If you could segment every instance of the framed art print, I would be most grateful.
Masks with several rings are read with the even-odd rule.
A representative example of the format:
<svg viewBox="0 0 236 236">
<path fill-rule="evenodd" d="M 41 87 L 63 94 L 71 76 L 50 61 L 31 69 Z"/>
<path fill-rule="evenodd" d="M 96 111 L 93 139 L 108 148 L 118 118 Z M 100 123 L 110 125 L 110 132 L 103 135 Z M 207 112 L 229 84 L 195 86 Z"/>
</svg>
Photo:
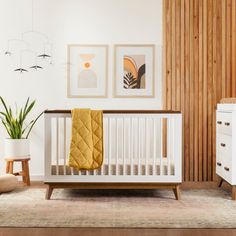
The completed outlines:
<svg viewBox="0 0 236 236">
<path fill-rule="evenodd" d="M 137 98 L 150 97 L 154 97 L 154 85 L 155 59 L 155 45 L 115 45 L 115 72 L 114 91 L 115 97 L 131 97 Z"/>
<path fill-rule="evenodd" d="M 90 97 L 107 97 L 107 86 L 108 58 L 108 46 L 104 45 L 78 45 L 68 45 L 68 56 L 67 91 L 67 95 L 69 98 Z"/>
</svg>

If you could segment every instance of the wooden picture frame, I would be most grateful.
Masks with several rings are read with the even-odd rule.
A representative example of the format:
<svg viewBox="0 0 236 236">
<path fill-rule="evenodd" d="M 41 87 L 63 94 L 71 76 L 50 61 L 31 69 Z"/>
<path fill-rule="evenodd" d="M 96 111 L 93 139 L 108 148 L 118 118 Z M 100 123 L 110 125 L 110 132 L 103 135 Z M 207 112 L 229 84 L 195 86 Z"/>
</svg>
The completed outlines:
<svg viewBox="0 0 236 236">
<path fill-rule="evenodd" d="M 69 44 L 67 47 L 67 98 L 106 98 L 107 96 L 108 65 L 108 45 L 101 45 L 79 44 Z"/>
<path fill-rule="evenodd" d="M 114 80 L 113 87 L 114 97 L 121 98 L 155 98 L 155 44 L 144 44 L 136 45 L 122 44 L 118 44 L 114 46 Z"/>
</svg>

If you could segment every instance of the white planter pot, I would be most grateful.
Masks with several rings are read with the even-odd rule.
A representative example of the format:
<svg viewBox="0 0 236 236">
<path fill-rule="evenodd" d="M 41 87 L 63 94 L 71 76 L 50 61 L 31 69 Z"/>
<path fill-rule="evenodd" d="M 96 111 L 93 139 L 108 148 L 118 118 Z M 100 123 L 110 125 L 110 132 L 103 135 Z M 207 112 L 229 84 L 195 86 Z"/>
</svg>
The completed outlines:
<svg viewBox="0 0 236 236">
<path fill-rule="evenodd" d="M 29 139 L 5 139 L 5 150 L 4 154 L 5 158 L 19 159 L 23 158 L 22 159 L 30 155 Z"/>
</svg>

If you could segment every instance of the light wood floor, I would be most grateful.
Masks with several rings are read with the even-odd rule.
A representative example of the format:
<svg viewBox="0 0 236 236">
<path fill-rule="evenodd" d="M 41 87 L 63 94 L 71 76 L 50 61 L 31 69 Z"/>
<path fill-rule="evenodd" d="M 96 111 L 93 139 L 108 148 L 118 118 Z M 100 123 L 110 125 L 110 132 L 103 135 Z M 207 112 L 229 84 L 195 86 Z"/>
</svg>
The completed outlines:
<svg viewBox="0 0 236 236">
<path fill-rule="evenodd" d="M 196 236 L 236 236 L 236 229 L 118 229 L 114 229 L 104 228 L 106 229 L 96 228 L 93 229 L 89 228 L 31 228 L 2 228 L 0 231 L 0 236 L 59 236 L 116 236 L 127 236 L 125 235 L 132 236 Z"/>
<path fill-rule="evenodd" d="M 83 236 L 127 236 L 125 235 L 134 236 L 195 236 L 193 235 L 201 236 L 236 236 L 236 229 L 145 229 L 141 228 L 139 229 L 117 228 L 56 228 L 0 228 L 0 236 L 62 236 L 78 236 L 76 235 Z M 217 182 L 186 182 L 181 185 L 182 189 L 207 188 L 217 188 Z M 45 188 L 44 182 L 38 182 L 34 181 L 29 188 Z M 225 182 L 223 188 L 230 188 L 230 186 Z M 22 183 L 20 187 L 25 187 Z"/>
</svg>

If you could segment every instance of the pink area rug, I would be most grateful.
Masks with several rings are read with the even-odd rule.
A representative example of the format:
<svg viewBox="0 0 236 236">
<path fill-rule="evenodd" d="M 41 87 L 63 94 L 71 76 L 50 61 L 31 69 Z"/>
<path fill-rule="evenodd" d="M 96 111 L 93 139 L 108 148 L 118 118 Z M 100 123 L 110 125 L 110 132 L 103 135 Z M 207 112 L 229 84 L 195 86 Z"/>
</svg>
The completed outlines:
<svg viewBox="0 0 236 236">
<path fill-rule="evenodd" d="M 236 228 L 236 202 L 231 200 L 230 193 L 220 189 L 198 190 L 181 190 L 182 200 L 176 201 L 171 190 L 71 190 L 54 190 L 51 201 L 44 200 L 45 189 L 39 188 L 22 189 L 22 188 L 13 192 L 0 195 L 0 227 L 126 227 L 131 228 L 135 227 L 156 228 Z"/>
</svg>

